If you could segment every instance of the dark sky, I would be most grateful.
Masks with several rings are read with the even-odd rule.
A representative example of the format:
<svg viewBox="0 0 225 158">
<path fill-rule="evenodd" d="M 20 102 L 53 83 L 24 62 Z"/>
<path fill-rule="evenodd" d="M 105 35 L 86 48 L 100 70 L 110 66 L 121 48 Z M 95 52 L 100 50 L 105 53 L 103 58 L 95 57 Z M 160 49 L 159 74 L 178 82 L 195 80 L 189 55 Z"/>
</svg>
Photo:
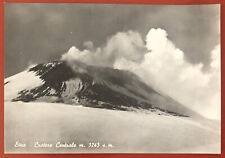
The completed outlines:
<svg viewBox="0 0 225 158">
<path fill-rule="evenodd" d="M 220 38 L 219 23 L 219 5 L 176 6 L 142 5 L 120 5 L 98 4 L 39 4 L 7 3 L 5 6 L 5 78 L 23 70 L 33 63 L 38 63 L 47 61 L 57 59 L 73 45 L 74 45 L 82 50 L 84 41 L 92 41 L 96 47 L 104 45 L 109 37 L 120 31 L 134 30 L 140 33 L 144 38 L 150 28 L 161 28 L 166 30 L 168 34 L 168 38 L 173 41 L 177 47 L 184 51 L 187 60 L 194 64 L 201 62 L 207 67 L 210 61 L 210 53 L 214 46 L 219 43 Z"/>
</svg>

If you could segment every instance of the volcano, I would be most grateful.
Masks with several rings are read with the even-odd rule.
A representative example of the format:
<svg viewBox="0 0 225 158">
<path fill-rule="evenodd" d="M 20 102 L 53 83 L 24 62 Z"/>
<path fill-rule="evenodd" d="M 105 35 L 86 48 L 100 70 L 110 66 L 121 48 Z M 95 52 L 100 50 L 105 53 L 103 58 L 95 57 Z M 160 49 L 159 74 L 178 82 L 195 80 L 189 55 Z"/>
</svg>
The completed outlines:
<svg viewBox="0 0 225 158">
<path fill-rule="evenodd" d="M 78 61 L 73 61 L 69 62 L 63 61 L 54 61 L 52 62 L 39 64 L 25 71 L 5 79 L 5 100 L 11 101 L 36 102 L 45 101 L 43 102 L 62 103 L 73 105 L 82 105 L 88 107 L 109 109 L 114 110 L 131 111 L 144 110 L 154 112 L 160 115 L 169 115 L 185 117 L 196 116 L 200 117 L 201 116 L 185 107 L 168 96 L 161 94 L 145 83 L 136 75 L 128 71 L 115 69 L 106 67 L 101 67 L 91 66 Z"/>
<path fill-rule="evenodd" d="M 220 122 L 207 119 L 163 93 L 156 90 L 144 82 L 136 75 L 128 71 L 120 70 L 107 67 L 100 67 L 88 65 L 78 61 L 62 61 L 60 60 L 36 65 L 22 72 L 5 79 L 4 86 L 4 109 L 5 113 L 4 117 L 5 125 L 5 152 L 10 153 L 92 153 L 128 153 L 216 153 L 220 153 Z M 59 143 L 63 144 L 80 143 L 84 144 L 85 148 L 58 148 L 54 145 Z M 38 148 L 33 146 L 38 143 L 41 144 L 45 143 L 52 144 L 53 148 Z M 28 145 L 26 148 L 15 148 L 14 145 L 18 140 Z M 99 148 L 91 148 L 89 143 L 97 143 Z M 108 143 L 111 147 L 106 147 Z"/>
</svg>

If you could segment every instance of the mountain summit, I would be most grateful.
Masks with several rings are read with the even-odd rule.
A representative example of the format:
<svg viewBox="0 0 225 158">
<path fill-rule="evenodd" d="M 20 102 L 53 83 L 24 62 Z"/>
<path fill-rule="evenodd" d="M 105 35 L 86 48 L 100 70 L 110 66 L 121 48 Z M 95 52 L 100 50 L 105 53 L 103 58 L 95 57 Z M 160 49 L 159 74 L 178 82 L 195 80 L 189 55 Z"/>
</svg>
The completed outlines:
<svg viewBox="0 0 225 158">
<path fill-rule="evenodd" d="M 67 61 L 54 61 L 52 62 L 39 64 L 25 71 L 5 79 L 5 101 L 18 101 L 29 102 L 33 101 L 40 102 L 55 102 L 64 103 L 72 105 L 80 105 L 88 107 L 109 109 L 114 110 L 131 111 L 142 110 L 154 112 L 160 115 L 171 115 L 184 117 L 197 116 L 199 115 L 182 105 L 171 98 L 158 92 L 148 85 L 143 82 L 138 76 L 128 71 L 121 70 L 104 67 L 99 67 L 87 65 L 81 62 L 77 61 L 65 62 Z"/>
</svg>

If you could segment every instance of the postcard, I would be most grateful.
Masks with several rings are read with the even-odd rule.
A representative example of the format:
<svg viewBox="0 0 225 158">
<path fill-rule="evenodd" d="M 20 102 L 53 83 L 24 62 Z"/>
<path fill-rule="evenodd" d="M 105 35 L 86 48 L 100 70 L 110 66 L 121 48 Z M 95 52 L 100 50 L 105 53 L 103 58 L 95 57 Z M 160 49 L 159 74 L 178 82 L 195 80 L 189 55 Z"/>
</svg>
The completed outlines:
<svg viewBox="0 0 225 158">
<path fill-rule="evenodd" d="M 117 153 L 152 154 L 221 154 L 221 31 L 220 4 L 174 5 L 162 4 L 158 5 L 148 4 L 122 4 L 68 3 L 5 3 L 4 4 L 4 154 L 96 154 L 103 153 L 113 154 Z"/>
</svg>

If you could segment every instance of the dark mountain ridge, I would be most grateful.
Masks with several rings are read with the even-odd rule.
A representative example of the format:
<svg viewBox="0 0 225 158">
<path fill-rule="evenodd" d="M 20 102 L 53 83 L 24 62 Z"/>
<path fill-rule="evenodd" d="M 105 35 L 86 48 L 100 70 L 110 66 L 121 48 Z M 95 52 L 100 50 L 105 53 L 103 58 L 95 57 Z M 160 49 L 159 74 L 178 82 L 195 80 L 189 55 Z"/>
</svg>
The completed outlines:
<svg viewBox="0 0 225 158">
<path fill-rule="evenodd" d="M 43 81 L 43 84 L 34 88 L 28 90 L 22 88 L 17 97 L 12 99 L 12 101 L 20 101 L 27 102 L 34 101 L 57 102 L 73 105 L 81 105 L 89 107 L 128 111 L 143 110 L 148 110 L 154 112 L 158 111 L 158 114 L 162 114 L 186 117 L 193 116 L 199 116 L 198 114 L 190 110 L 174 100 L 173 99 L 158 92 L 143 82 L 141 80 L 138 76 L 128 71 L 121 70 L 103 67 L 90 66 L 78 61 L 73 61 L 69 62 L 63 61 L 54 61 L 52 62 L 39 64 L 29 69 L 28 71 L 33 73 Z M 6 84 L 11 84 L 7 82 Z"/>
</svg>

